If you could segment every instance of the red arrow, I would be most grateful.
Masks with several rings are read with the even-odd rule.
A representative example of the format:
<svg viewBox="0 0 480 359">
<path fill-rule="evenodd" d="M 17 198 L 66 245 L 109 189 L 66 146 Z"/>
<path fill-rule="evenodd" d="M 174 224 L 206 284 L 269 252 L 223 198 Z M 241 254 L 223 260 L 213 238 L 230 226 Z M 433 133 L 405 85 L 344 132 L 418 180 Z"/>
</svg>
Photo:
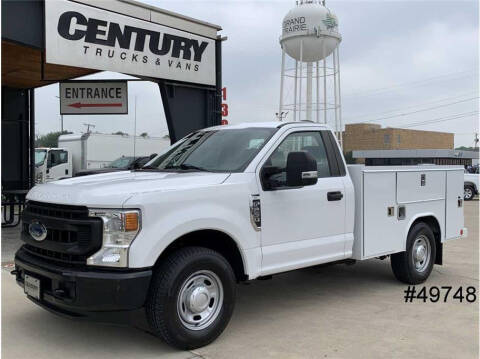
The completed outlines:
<svg viewBox="0 0 480 359">
<path fill-rule="evenodd" d="M 101 103 L 83 104 L 79 102 L 71 104 L 70 104 L 67 106 L 76 108 L 89 107 L 120 107 L 123 105 L 120 103 Z"/>
</svg>

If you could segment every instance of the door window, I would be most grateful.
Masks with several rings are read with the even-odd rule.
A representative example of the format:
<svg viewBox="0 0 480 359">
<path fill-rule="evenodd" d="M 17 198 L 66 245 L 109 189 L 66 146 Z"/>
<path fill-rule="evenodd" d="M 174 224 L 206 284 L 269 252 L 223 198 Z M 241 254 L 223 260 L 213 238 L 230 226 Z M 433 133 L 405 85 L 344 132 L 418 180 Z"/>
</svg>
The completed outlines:
<svg viewBox="0 0 480 359">
<path fill-rule="evenodd" d="M 67 163 L 68 161 L 68 153 L 67 151 L 59 150 L 54 150 L 49 152 L 48 157 L 48 162 L 47 167 L 49 168 L 54 167 L 63 163 Z"/>
<path fill-rule="evenodd" d="M 264 165 L 267 166 L 271 166 L 280 168 L 280 173 L 272 175 L 269 179 L 275 182 L 279 186 L 286 186 L 286 167 L 288 155 L 291 152 L 305 151 L 311 154 L 315 159 L 317 163 L 318 178 L 331 177 L 331 172 L 324 144 L 320 132 L 296 132 L 287 136 L 271 155 Z"/>
<path fill-rule="evenodd" d="M 66 151 L 59 151 L 59 164 L 66 163 L 68 162 L 68 152 Z"/>
</svg>

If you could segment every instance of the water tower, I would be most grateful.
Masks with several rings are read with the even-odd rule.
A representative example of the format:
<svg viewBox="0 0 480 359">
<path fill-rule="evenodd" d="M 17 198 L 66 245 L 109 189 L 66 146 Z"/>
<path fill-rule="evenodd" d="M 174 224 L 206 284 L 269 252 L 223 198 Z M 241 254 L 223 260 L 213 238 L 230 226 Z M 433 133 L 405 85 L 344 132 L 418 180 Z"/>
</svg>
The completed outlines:
<svg viewBox="0 0 480 359">
<path fill-rule="evenodd" d="M 280 42 L 282 50 L 281 80 L 279 110 L 278 115 L 281 120 L 287 115 L 295 121 L 307 120 L 331 124 L 336 132 L 341 145 L 342 140 L 341 135 L 342 126 L 341 115 L 339 45 L 341 38 L 338 28 L 338 19 L 325 5 L 325 1 L 315 0 L 298 0 L 296 6 L 287 13 L 283 20 Z"/>
</svg>

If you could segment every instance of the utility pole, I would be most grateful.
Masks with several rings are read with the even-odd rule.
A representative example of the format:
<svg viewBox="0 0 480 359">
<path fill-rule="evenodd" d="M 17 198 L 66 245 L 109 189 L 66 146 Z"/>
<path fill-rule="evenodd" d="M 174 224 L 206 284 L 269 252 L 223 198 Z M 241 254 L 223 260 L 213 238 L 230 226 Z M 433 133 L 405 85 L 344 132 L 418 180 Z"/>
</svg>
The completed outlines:
<svg viewBox="0 0 480 359">
<path fill-rule="evenodd" d="M 285 112 L 283 111 L 279 113 L 277 112 L 275 113 L 276 117 L 280 120 L 278 121 L 283 121 L 283 119 L 285 119 L 288 113 L 288 111 Z"/>
<path fill-rule="evenodd" d="M 136 133 L 137 115 L 137 97 L 135 94 L 135 104 L 134 121 L 134 126 L 133 143 L 133 154 L 134 160 L 136 157 Z"/>
<path fill-rule="evenodd" d="M 87 127 L 87 133 L 88 133 L 92 132 L 90 131 L 90 127 L 95 128 L 95 125 L 88 123 L 83 123 L 83 125 Z"/>
<path fill-rule="evenodd" d="M 63 134 L 64 128 L 64 121 L 63 114 L 60 114 L 61 126 L 61 131 Z M 60 102 L 60 97 L 58 96 L 54 96 L 59 99 Z"/>
</svg>

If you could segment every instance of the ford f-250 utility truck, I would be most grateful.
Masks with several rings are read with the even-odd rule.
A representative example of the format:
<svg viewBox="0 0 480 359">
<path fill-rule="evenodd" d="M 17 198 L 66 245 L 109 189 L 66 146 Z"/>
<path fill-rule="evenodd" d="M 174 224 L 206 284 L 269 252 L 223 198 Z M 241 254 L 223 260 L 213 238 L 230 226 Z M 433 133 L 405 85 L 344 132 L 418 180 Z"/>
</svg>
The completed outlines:
<svg viewBox="0 0 480 359">
<path fill-rule="evenodd" d="M 27 195 L 28 202 L 23 213 L 23 246 L 16 254 L 14 275 L 31 301 L 51 311 L 71 317 L 97 318 L 106 315 L 117 318 L 118 313 L 129 314 L 132 321 L 141 313 L 152 332 L 174 346 L 191 349 L 208 344 L 224 330 L 234 310 L 236 283 L 315 265 L 390 256 L 393 275 L 403 283 L 416 284 L 425 281 L 431 273 L 433 265 L 442 263 L 443 243 L 465 235 L 463 211 L 463 168 L 442 166 L 394 167 L 375 167 L 353 166 L 348 169 L 333 133 L 322 125 L 306 122 L 287 123 L 274 122 L 215 127 L 197 131 L 171 146 L 141 169 L 73 178 L 36 186 Z"/>
</svg>

